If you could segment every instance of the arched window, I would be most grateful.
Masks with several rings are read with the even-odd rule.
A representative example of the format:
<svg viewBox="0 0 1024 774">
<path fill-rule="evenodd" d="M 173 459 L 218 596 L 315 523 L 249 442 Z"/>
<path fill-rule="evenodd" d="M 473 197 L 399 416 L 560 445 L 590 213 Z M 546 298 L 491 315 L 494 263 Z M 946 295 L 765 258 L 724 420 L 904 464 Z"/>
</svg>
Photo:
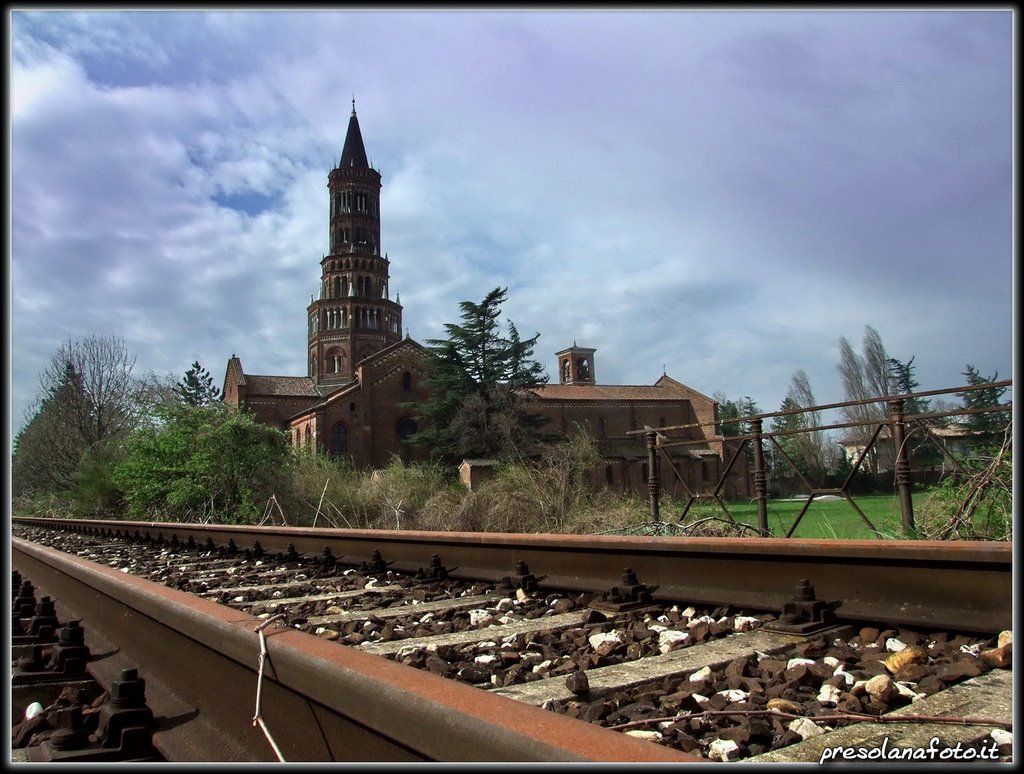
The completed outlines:
<svg viewBox="0 0 1024 774">
<path fill-rule="evenodd" d="M 402 378 L 402 388 L 406 391 L 411 390 L 412 386 L 412 374 L 408 371 L 404 371 Z"/>
<path fill-rule="evenodd" d="M 330 454 L 335 457 L 343 456 L 347 454 L 347 428 L 342 422 L 338 422 L 334 426 L 331 433 Z"/>
<path fill-rule="evenodd" d="M 310 445 L 311 441 L 311 428 L 307 425 L 305 432 L 305 440 L 303 445 L 303 449 L 304 448 L 308 449 Z"/>
<path fill-rule="evenodd" d="M 396 433 L 399 439 L 404 441 L 417 432 L 417 425 L 415 420 L 411 417 L 401 417 L 396 424 Z"/>
</svg>

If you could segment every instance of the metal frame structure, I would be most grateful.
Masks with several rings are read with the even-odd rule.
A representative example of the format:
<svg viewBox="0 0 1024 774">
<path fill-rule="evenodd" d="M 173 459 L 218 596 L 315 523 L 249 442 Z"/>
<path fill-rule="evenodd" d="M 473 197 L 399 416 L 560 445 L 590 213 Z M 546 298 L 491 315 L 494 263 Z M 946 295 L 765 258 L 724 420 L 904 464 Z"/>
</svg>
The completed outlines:
<svg viewBox="0 0 1024 774">
<path fill-rule="evenodd" d="M 769 536 L 767 505 L 767 474 L 764 458 L 764 441 L 768 441 L 803 482 L 810 493 L 801 510 L 787 530 L 786 537 L 792 537 L 814 499 L 826 495 L 840 496 L 851 506 L 874 534 L 879 535 L 877 529 L 858 506 L 849 491 L 850 485 L 884 429 L 888 426 L 894 450 L 894 485 L 900 501 L 901 528 L 906 536 L 915 534 L 912 492 L 911 455 L 907 441 L 913 432 L 923 430 L 957 469 L 963 471 L 963 465 L 937 439 L 928 424 L 929 420 L 997 412 L 1012 412 L 1012 401 L 998 406 L 973 409 L 959 409 L 908 415 L 905 411 L 906 402 L 912 399 L 984 389 L 1011 387 L 1012 379 L 985 384 L 878 397 L 740 417 L 729 421 L 747 424 L 749 431 L 743 435 L 727 437 L 734 445 L 731 457 L 710 494 L 693 492 L 667 452 L 668 448 L 690 445 L 701 442 L 688 439 L 673 440 L 668 434 L 677 430 L 720 425 L 720 420 L 631 431 L 630 435 L 644 434 L 648 452 L 648 487 L 651 518 L 660 523 L 661 482 L 658 467 L 659 454 L 667 463 L 686 493 L 686 501 L 678 521 L 684 519 L 694 504 L 701 500 L 713 500 L 719 505 L 727 520 L 738 526 L 721 494 L 738 457 L 751 443 L 753 460 L 752 473 L 754 495 L 758 511 L 758 532 Z M 778 441 L 780 437 L 854 427 L 873 428 L 872 435 L 858 456 L 843 484 L 837 488 L 816 487 L 809 481 Z M 770 432 L 763 430 L 764 419 L 803 414 L 815 416 L 818 412 L 880 403 L 886 404 L 886 416 L 868 421 L 844 422 Z"/>
</svg>

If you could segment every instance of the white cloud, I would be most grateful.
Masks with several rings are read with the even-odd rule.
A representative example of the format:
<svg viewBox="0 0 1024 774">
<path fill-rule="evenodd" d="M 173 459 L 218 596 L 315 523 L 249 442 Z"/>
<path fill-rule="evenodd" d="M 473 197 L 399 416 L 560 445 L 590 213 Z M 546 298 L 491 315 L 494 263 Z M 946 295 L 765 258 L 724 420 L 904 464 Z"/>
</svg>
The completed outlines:
<svg viewBox="0 0 1024 774">
<path fill-rule="evenodd" d="M 109 332 L 124 337 L 143 371 L 181 374 L 198 358 L 219 381 L 230 353 L 254 373 L 304 374 L 305 309 L 327 247 L 327 171 L 338 161 L 354 94 L 367 151 L 383 173 L 382 246 L 391 259 L 391 292 L 401 294 L 406 328 L 420 341 L 441 335 L 463 300 L 480 300 L 494 286 L 511 288 L 506 313 L 526 336 L 542 333 L 535 356 L 553 373 L 555 352 L 573 343 L 597 348 L 598 378 L 609 383 L 652 383 L 663 370 L 705 393 L 753 397 L 766 411 L 778 407 L 795 369 L 806 369 L 820 401 L 840 400 L 835 347 L 840 334 L 859 342 L 865 323 L 878 329 L 894 357 L 914 359 L 923 388 L 955 386 L 967 361 L 986 373 L 1010 374 L 1012 66 L 1009 13 L 508 11 L 204 12 L 13 13 L 11 78 L 13 399 L 15 430 L 49 355 L 66 337 Z"/>
</svg>

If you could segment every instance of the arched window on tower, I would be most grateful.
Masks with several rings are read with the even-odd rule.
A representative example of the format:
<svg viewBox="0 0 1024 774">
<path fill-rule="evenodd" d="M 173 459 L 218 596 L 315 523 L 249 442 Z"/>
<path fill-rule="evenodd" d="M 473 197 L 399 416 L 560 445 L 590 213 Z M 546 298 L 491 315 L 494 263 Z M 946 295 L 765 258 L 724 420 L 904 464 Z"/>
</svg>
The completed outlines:
<svg viewBox="0 0 1024 774">
<path fill-rule="evenodd" d="M 345 425 L 339 421 L 332 427 L 330 446 L 330 455 L 333 457 L 341 457 L 347 455 L 347 429 Z"/>
</svg>

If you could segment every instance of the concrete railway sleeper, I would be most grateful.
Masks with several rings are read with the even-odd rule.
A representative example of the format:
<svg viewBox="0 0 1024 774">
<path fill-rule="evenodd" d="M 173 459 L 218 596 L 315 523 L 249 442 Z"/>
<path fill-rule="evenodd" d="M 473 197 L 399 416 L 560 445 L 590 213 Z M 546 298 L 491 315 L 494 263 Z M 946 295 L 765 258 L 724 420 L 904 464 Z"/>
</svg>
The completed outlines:
<svg viewBox="0 0 1024 774">
<path fill-rule="evenodd" d="M 482 571 L 444 565 L 436 553 L 421 561 L 383 559 L 397 543 L 370 551 L 365 543 L 329 543 L 311 551 L 309 536 L 295 530 L 279 535 L 232 533 L 229 544 L 190 531 L 146 536 L 118 526 L 59 534 L 60 547 L 106 582 L 126 581 L 117 598 L 147 601 L 127 620 L 151 622 L 146 606 L 157 601 L 165 631 L 144 633 L 146 663 L 167 662 L 203 673 L 204 683 L 164 670 L 150 677 L 154 699 L 178 710 L 176 716 L 157 709 L 153 745 L 169 760 L 811 760 L 882 744 L 897 752 L 930 743 L 932 756 L 958 750 L 1009 759 L 1011 636 L 997 615 L 989 629 L 945 630 L 919 623 L 939 615 L 916 604 L 904 604 L 911 623 L 844 619 L 842 603 L 820 601 L 805 580 L 771 612 L 737 605 L 675 602 L 627 568 L 603 591 L 570 589 L 566 578 L 596 575 L 592 568 L 534 577 L 523 560 Z M 61 560 L 33 543 L 15 539 L 15 555 L 62 584 L 69 572 L 43 569 Z M 970 555 L 991 587 L 1000 561 L 997 549 Z M 15 534 L 43 543 L 55 542 L 47 526 L 16 525 Z M 446 551 L 471 567 L 485 564 L 477 554 Z M 223 728 L 247 715 L 245 735 Z M 226 639 L 232 646 L 216 656 L 207 644 Z M 106 593 L 109 617 L 116 622 L 118 605 Z M 672 591 L 680 584 L 671 572 L 660 572 Z M 134 574 L 160 582 L 160 587 L 126 578 Z M 999 605 L 969 600 L 978 610 Z M 303 670 L 317 664 L 318 679 Z M 118 641 L 121 656 L 133 647 Z"/>
</svg>

